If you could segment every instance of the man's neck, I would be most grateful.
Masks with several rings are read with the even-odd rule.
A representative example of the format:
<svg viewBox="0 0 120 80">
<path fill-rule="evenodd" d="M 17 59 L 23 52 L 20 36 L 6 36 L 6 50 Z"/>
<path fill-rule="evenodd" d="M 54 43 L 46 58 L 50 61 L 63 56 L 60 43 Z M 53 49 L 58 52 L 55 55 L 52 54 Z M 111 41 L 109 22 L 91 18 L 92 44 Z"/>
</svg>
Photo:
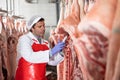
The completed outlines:
<svg viewBox="0 0 120 80">
<path fill-rule="evenodd" d="M 39 42 L 40 44 L 42 39 L 41 37 L 34 34 L 33 34 Z"/>
</svg>

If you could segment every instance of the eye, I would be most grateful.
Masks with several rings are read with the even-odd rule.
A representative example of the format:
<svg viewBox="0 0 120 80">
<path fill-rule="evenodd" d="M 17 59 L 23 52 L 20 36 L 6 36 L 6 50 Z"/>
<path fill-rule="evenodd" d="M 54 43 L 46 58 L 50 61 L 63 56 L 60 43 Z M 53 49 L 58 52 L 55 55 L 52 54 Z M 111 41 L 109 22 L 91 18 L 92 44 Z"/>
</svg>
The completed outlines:
<svg viewBox="0 0 120 80">
<path fill-rule="evenodd" d="M 45 26 L 38 26 L 38 28 L 45 28 Z"/>
<path fill-rule="evenodd" d="M 38 28 L 41 28 L 43 26 L 38 26 Z"/>
</svg>

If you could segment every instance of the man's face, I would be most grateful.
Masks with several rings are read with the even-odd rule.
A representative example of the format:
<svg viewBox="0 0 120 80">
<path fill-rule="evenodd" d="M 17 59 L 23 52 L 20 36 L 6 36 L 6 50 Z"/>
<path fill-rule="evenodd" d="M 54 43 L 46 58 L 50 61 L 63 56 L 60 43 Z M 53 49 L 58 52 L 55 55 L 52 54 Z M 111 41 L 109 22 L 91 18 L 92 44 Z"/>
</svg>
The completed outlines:
<svg viewBox="0 0 120 80">
<path fill-rule="evenodd" d="M 34 33 L 36 36 L 43 37 L 45 32 L 45 22 L 44 21 L 40 21 L 36 23 L 34 27 L 35 28 L 32 28 L 33 35 Z"/>
</svg>

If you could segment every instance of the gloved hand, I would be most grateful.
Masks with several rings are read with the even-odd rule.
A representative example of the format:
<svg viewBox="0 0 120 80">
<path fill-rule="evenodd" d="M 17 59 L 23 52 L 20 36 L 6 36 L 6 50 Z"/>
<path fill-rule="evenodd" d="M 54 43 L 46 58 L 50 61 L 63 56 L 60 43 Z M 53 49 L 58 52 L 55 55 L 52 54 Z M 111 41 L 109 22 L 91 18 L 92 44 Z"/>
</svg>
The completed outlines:
<svg viewBox="0 0 120 80">
<path fill-rule="evenodd" d="M 65 43 L 66 42 L 58 42 L 58 44 L 54 46 L 51 50 L 51 53 L 50 53 L 52 56 L 61 51 L 62 51 L 63 47 L 64 49 Z"/>
</svg>

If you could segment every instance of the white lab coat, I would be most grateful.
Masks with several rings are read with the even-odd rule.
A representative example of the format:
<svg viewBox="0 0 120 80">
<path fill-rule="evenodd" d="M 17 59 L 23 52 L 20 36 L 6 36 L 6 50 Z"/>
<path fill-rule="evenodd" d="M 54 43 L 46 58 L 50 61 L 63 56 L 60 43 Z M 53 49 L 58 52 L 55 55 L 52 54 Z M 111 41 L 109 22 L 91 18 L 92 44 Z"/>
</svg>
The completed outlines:
<svg viewBox="0 0 120 80">
<path fill-rule="evenodd" d="M 30 32 L 20 37 L 18 42 L 17 49 L 17 63 L 21 57 L 25 59 L 27 61 L 31 63 L 48 63 L 50 65 L 56 66 L 58 64 L 63 60 L 63 56 L 59 54 L 59 53 L 55 55 L 54 55 L 51 59 L 49 55 L 50 53 L 50 48 L 49 50 L 41 51 L 34 52 L 32 49 L 32 47 L 31 47 L 33 43 L 38 43 L 39 45 L 39 42 L 35 36 Z M 47 41 L 43 39 L 41 40 L 41 44 L 47 44 L 45 45 L 49 46 L 48 41 Z"/>
</svg>

